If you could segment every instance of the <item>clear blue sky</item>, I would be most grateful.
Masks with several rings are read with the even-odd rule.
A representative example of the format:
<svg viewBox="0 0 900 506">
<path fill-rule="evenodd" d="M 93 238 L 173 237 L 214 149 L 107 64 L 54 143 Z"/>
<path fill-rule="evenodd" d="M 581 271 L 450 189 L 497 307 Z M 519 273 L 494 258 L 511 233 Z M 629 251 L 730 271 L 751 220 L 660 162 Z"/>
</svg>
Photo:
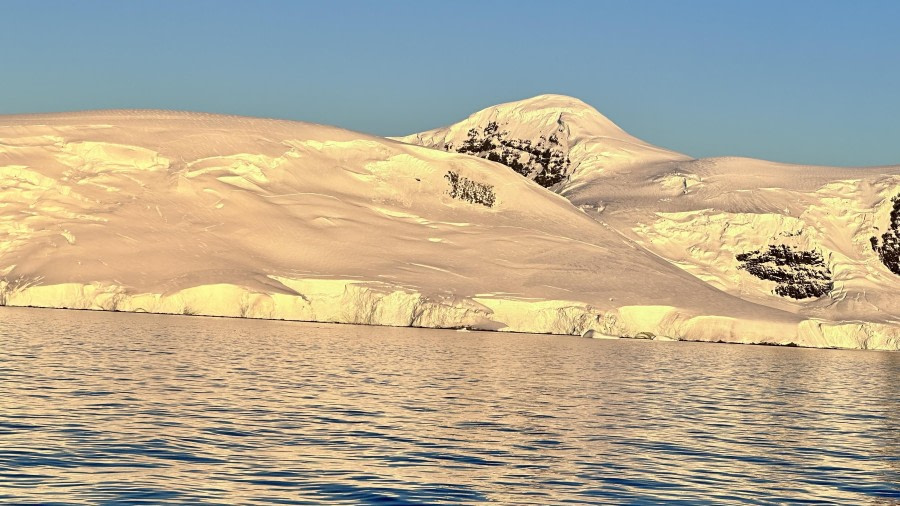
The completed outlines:
<svg viewBox="0 0 900 506">
<path fill-rule="evenodd" d="M 382 135 L 406 134 L 452 123 L 485 106 L 544 93 L 561 93 L 583 99 L 639 138 L 695 156 L 739 155 L 791 162 L 843 165 L 900 164 L 900 1 L 747 0 L 709 1 L 480 1 L 336 1 L 116 0 L 44 1 L 0 0 L 0 114 L 106 108 L 161 108 L 195 110 L 314 121 Z"/>
</svg>

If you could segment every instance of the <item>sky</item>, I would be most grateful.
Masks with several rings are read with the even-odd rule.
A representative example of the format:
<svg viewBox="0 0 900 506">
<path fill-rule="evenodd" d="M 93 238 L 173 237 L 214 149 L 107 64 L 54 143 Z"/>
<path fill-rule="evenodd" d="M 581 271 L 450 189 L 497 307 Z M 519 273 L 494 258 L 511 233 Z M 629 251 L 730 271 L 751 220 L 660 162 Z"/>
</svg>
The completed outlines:
<svg viewBox="0 0 900 506">
<path fill-rule="evenodd" d="M 401 135 L 451 124 L 484 107 L 546 93 L 572 95 L 592 105 L 630 133 L 649 142 L 694 156 L 746 156 L 793 163 L 853 166 L 900 164 L 900 1 L 758 0 L 486 1 L 375 1 L 87 0 L 0 0 L 0 114 L 118 108 L 164 108 L 282 118 L 329 124 L 379 135 Z"/>
</svg>

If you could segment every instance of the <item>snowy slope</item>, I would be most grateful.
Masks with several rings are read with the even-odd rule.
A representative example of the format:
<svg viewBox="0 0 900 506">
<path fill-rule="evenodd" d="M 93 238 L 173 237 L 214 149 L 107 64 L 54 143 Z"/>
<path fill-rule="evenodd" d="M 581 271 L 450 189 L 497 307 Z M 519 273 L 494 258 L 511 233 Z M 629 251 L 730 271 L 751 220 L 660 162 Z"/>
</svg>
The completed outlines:
<svg viewBox="0 0 900 506">
<path fill-rule="evenodd" d="M 850 324 L 819 318 L 726 292 L 639 242 L 657 233 L 596 220 L 564 199 L 496 163 L 320 125 L 283 121 L 163 111 L 101 111 L 81 113 L 0 117 L 0 304 L 347 322 L 579 334 L 665 336 L 670 338 L 893 349 L 900 347 L 899 329 L 885 318 Z M 689 164 L 685 158 L 618 136 L 616 142 L 629 142 L 633 151 Z M 584 116 L 586 122 L 603 124 L 597 118 Z"/>
<path fill-rule="evenodd" d="M 457 152 L 465 132 L 506 131 L 520 142 L 538 142 L 555 132 L 570 163 L 565 179 L 549 186 L 599 222 L 707 284 L 744 300 L 816 319 L 850 322 L 877 322 L 895 326 L 900 319 L 900 269 L 897 258 L 900 247 L 900 167 L 848 168 L 798 166 L 743 158 L 694 159 L 654 147 L 627 134 L 587 104 L 571 98 L 545 95 L 484 109 L 455 125 L 405 137 L 401 140 Z M 464 153 L 484 158 L 504 148 L 495 148 Z M 536 180 L 536 172 L 517 171 L 515 166 L 504 163 L 515 171 Z M 583 156 L 590 151 L 604 156 Z"/>
</svg>

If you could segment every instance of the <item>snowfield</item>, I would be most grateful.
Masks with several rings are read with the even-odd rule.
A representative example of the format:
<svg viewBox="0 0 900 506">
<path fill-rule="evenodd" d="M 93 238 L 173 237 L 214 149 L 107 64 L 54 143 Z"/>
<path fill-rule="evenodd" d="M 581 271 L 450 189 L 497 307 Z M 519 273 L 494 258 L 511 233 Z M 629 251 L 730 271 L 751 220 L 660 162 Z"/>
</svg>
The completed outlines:
<svg viewBox="0 0 900 506">
<path fill-rule="evenodd" d="M 10 305 L 302 320 L 400 326 L 459 327 L 508 331 L 896 350 L 900 348 L 900 276 L 891 270 L 896 226 L 892 199 L 900 193 L 900 167 L 849 169 L 791 166 L 740 158 L 696 160 L 634 139 L 588 105 L 568 97 L 549 95 L 488 109 L 450 127 L 394 140 L 308 123 L 165 111 L 109 111 L 0 117 L 0 305 Z"/>
</svg>

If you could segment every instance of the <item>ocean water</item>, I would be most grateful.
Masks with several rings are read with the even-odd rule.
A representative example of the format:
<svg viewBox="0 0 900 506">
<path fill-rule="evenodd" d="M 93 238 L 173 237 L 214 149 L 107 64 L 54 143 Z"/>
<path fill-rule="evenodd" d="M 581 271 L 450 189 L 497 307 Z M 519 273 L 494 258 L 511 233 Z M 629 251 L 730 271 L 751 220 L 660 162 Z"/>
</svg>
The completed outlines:
<svg viewBox="0 0 900 506">
<path fill-rule="evenodd" d="M 525 335 L 0 307 L 0 503 L 182 503 L 237 503 L 280 504 L 337 502 L 422 503 L 604 503 L 763 504 L 786 503 L 898 504 L 900 494 L 900 353 L 820 350 L 716 344 L 594 340 L 560 336 Z"/>
</svg>

